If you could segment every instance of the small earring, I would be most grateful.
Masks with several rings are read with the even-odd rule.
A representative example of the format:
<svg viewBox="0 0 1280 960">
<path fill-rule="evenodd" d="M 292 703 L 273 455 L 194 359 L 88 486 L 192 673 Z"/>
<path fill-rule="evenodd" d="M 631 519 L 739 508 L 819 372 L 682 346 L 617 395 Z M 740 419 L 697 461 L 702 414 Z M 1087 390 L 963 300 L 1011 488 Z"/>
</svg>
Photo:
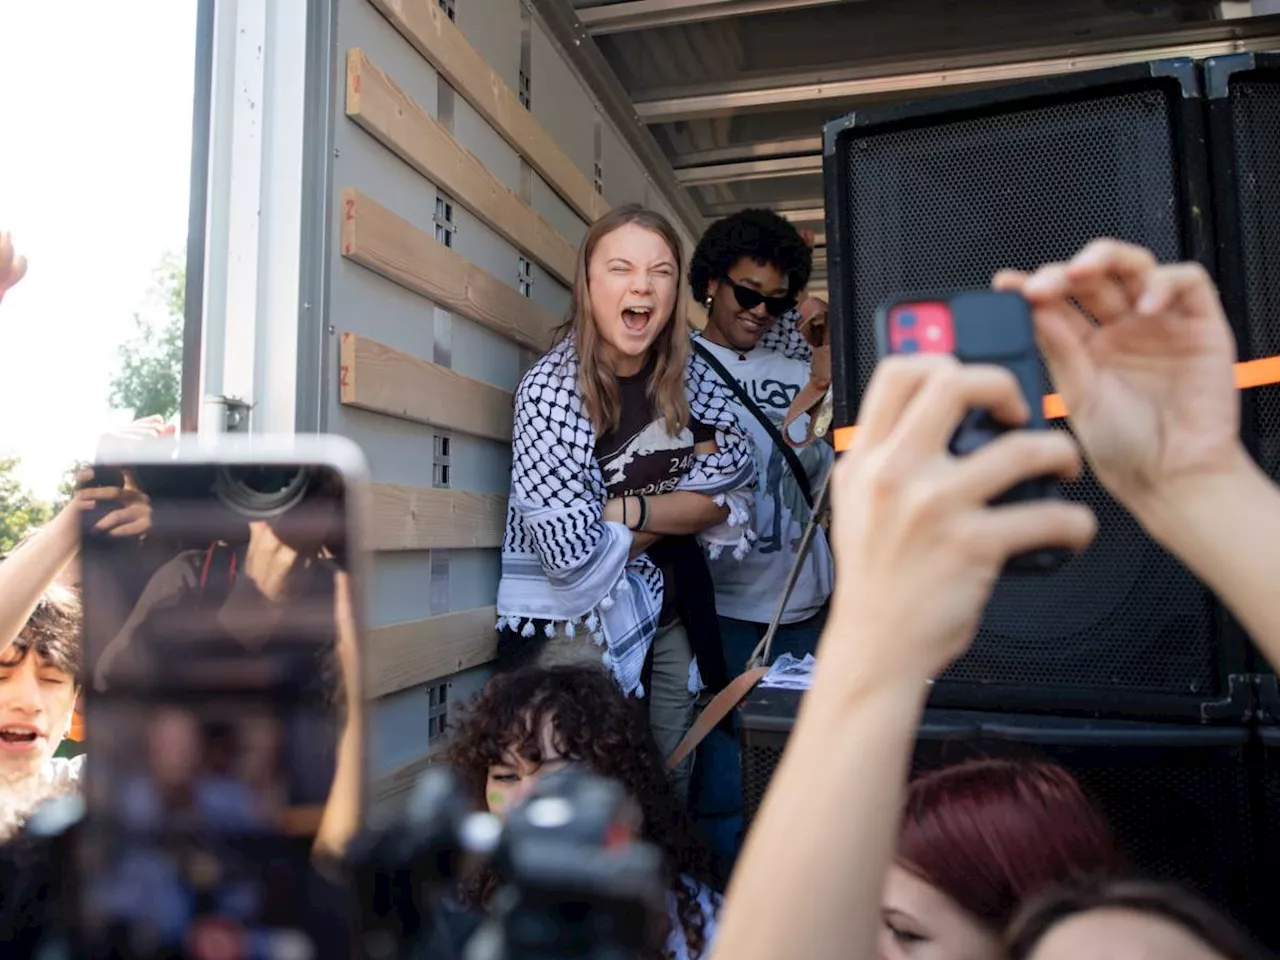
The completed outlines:
<svg viewBox="0 0 1280 960">
<path fill-rule="evenodd" d="M 711 296 L 707 296 L 704 302 L 704 306 L 709 310 L 712 304 L 713 299 Z"/>
</svg>

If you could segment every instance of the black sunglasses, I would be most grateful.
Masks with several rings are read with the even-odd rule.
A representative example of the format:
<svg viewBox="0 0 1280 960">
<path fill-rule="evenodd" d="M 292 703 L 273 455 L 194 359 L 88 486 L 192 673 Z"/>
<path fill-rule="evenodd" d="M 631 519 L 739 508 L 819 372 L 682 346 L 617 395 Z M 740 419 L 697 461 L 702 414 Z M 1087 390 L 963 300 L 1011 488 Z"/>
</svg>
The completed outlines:
<svg viewBox="0 0 1280 960">
<path fill-rule="evenodd" d="M 744 310 L 751 310 L 763 303 L 769 315 L 775 317 L 779 317 L 796 306 L 796 298 L 790 295 L 774 296 L 766 296 L 755 290 L 739 284 L 730 278 L 725 277 L 723 282 L 729 285 L 739 306 Z"/>
</svg>

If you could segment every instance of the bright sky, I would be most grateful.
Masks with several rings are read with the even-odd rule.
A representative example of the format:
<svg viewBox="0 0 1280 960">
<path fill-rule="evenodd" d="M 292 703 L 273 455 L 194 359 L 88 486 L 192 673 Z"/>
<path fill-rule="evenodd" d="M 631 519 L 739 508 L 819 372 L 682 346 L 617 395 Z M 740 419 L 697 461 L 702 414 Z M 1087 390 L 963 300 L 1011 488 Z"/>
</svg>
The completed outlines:
<svg viewBox="0 0 1280 960">
<path fill-rule="evenodd" d="M 29 275 L 0 302 L 0 345 L 6 369 L 0 380 L 0 453 L 23 457 L 22 477 L 40 496 L 52 496 L 65 468 L 76 458 L 91 459 L 96 438 L 108 427 L 129 421 L 128 413 L 113 412 L 106 401 L 120 343 L 132 336 L 134 312 L 148 313 L 153 269 L 167 250 L 184 252 L 186 237 L 195 35 L 195 0 L 63 0 L 0 0 L 0 229 L 13 233 L 15 247 L 29 259 Z"/>
</svg>

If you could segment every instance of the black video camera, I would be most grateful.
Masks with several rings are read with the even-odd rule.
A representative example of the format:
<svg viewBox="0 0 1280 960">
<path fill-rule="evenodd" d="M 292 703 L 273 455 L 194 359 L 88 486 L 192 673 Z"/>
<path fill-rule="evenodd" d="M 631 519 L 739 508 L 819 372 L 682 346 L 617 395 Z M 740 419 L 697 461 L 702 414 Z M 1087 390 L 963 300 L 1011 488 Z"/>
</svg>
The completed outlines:
<svg viewBox="0 0 1280 960">
<path fill-rule="evenodd" d="M 638 840 L 640 812 L 619 785 L 572 767 L 541 778 L 530 798 L 509 813 L 505 823 L 490 815 L 472 813 L 458 779 L 444 767 L 428 772 L 416 787 L 402 820 L 357 838 L 348 857 L 362 908 L 361 939 L 366 960 L 441 957 L 439 930 L 444 900 L 454 885 L 474 870 L 490 868 L 500 880 L 488 916 L 466 943 L 464 960 L 634 960 L 655 944 L 665 907 L 659 852 Z"/>
</svg>

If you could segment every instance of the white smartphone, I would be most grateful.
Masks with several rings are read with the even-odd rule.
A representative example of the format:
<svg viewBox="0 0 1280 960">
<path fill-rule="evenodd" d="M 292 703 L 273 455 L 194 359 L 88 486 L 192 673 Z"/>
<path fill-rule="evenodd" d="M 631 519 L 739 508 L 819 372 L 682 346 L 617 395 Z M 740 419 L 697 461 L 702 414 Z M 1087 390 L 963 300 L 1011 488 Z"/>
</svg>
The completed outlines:
<svg viewBox="0 0 1280 960">
<path fill-rule="evenodd" d="M 358 641 L 366 558 L 367 472 L 359 448 L 339 437 L 191 437 L 116 444 L 99 450 L 96 468 L 124 485 L 113 507 L 132 522 L 105 529 L 101 512 L 84 514 L 81 566 L 84 618 L 85 815 L 76 839 L 76 956 L 148 958 L 221 956 L 281 960 L 346 960 L 354 954 L 356 913 L 349 892 L 326 865 L 358 827 L 363 815 L 365 770 L 363 692 Z"/>
</svg>

